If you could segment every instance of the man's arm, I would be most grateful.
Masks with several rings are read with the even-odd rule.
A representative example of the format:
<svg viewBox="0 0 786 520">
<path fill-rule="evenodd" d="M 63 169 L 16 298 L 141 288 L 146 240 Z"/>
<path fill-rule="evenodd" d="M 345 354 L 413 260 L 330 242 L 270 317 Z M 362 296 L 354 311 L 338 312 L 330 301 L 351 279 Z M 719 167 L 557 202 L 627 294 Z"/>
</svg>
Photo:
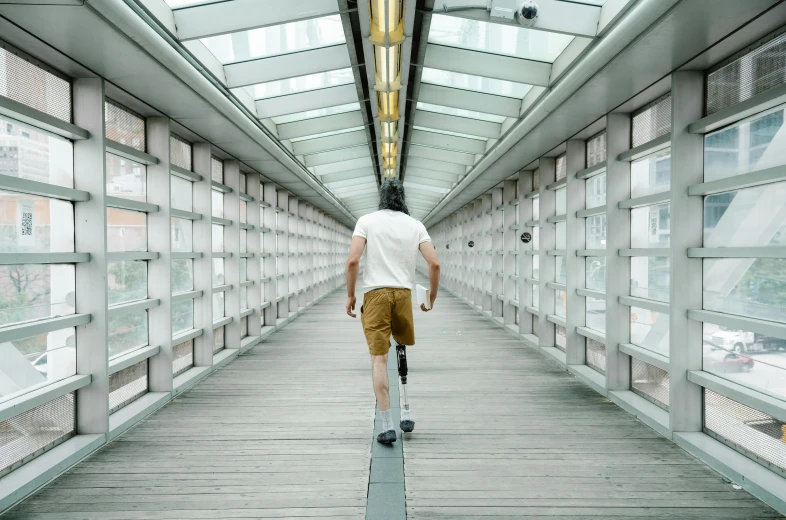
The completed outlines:
<svg viewBox="0 0 786 520">
<path fill-rule="evenodd" d="M 440 266 L 436 251 L 431 241 L 427 241 L 420 244 L 419 249 L 422 255 L 426 261 L 429 267 L 430 299 L 431 309 L 433 307 L 437 294 L 440 276 Z M 426 312 L 430 309 L 425 309 L 425 305 L 421 304 L 421 310 Z"/>
<path fill-rule="evenodd" d="M 355 294 L 355 290 L 359 269 L 359 263 L 366 244 L 366 239 L 359 236 L 353 236 L 346 266 L 347 297 L 346 311 L 349 316 L 354 318 L 357 316 L 353 312 L 355 308 L 356 301 Z"/>
</svg>

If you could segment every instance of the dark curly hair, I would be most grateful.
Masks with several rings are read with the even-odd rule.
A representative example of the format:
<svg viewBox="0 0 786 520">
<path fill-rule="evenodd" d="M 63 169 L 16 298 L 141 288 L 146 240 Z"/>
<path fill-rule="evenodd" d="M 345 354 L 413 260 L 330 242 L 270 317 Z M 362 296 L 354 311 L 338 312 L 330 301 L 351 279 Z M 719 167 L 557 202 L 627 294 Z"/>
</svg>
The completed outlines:
<svg viewBox="0 0 786 520">
<path fill-rule="evenodd" d="M 383 182 L 380 189 L 380 198 L 379 209 L 382 210 L 386 209 L 395 211 L 399 211 L 408 215 L 409 213 L 405 200 L 404 184 L 398 179 L 388 179 Z"/>
</svg>

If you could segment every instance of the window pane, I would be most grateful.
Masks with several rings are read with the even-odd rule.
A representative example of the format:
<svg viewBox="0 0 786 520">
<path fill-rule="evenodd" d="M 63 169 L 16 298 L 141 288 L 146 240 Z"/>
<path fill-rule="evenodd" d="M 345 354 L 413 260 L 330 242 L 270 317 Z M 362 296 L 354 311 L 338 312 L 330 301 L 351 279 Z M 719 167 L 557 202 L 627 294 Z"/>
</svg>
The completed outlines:
<svg viewBox="0 0 786 520">
<path fill-rule="evenodd" d="M 111 305 L 147 298 L 147 262 L 143 261 L 120 261 L 118 262 L 111 262 L 107 264 L 108 278 L 108 303 Z"/>
<path fill-rule="evenodd" d="M 239 234 L 240 246 L 239 252 L 242 253 L 246 253 L 247 251 L 247 230 L 241 229 Z"/>
<path fill-rule="evenodd" d="M 40 132 L 29 126 L 8 119 L 0 118 L 0 174 L 44 183 L 73 188 L 73 147 L 70 141 Z"/>
<path fill-rule="evenodd" d="M 16 323 L 62 315 L 67 315 L 75 313 L 75 269 L 73 264 L 53 265 L 28 264 L 24 265 L 0 265 L 0 327 Z"/>
<path fill-rule="evenodd" d="M 320 117 L 355 111 L 360 110 L 360 106 L 358 102 L 317 109 L 270 118 L 275 125 L 283 124 Z"/>
<path fill-rule="evenodd" d="M 193 211 L 193 186 L 191 182 L 172 175 L 171 180 L 171 202 L 172 208 L 187 211 Z"/>
<path fill-rule="evenodd" d="M 556 249 L 566 249 L 566 222 L 557 222 L 556 225 Z"/>
<path fill-rule="evenodd" d="M 242 200 L 239 203 L 239 221 L 242 223 L 247 223 L 247 202 Z"/>
<path fill-rule="evenodd" d="M 537 255 L 532 257 L 532 262 L 533 270 L 532 277 L 535 279 L 539 279 L 539 255 L 538 257 Z"/>
<path fill-rule="evenodd" d="M 29 195 L 13 193 L 0 190 L 0 251 L 5 253 L 14 252 L 74 252 L 74 216 L 72 203 L 64 201 Z"/>
<path fill-rule="evenodd" d="M 213 347 L 213 352 L 214 354 L 225 348 L 225 327 L 220 327 L 215 329 L 214 328 Z"/>
<path fill-rule="evenodd" d="M 244 310 L 248 308 L 247 297 L 247 287 L 240 287 L 240 306 L 241 310 Z"/>
<path fill-rule="evenodd" d="M 631 257 L 631 279 L 630 292 L 631 296 L 667 302 L 669 301 L 670 279 L 670 257 Z"/>
<path fill-rule="evenodd" d="M 532 233 L 532 239 L 531 243 L 532 245 L 532 249 L 535 251 L 539 250 L 539 241 L 540 229 L 537 225 L 536 227 L 532 228 L 531 235 Z"/>
<path fill-rule="evenodd" d="M 603 299 L 599 299 L 588 297 L 586 299 L 586 327 L 605 333 L 606 329 L 606 301 Z"/>
<path fill-rule="evenodd" d="M 556 315 L 562 317 L 566 317 L 566 291 L 555 290 L 555 307 L 554 311 Z"/>
<path fill-rule="evenodd" d="M 704 201 L 704 247 L 713 247 L 786 246 L 786 214 L 783 210 L 783 205 L 786 198 L 786 181 L 707 196 Z"/>
<path fill-rule="evenodd" d="M 143 310 L 108 319 L 109 347 L 109 356 L 112 358 L 130 351 L 134 349 L 148 344 L 148 314 L 147 310 Z"/>
<path fill-rule="evenodd" d="M 635 161 L 631 165 L 631 198 L 635 198 L 657 193 L 662 193 L 670 190 L 671 161 L 670 158 L 670 148 L 657 153 Z"/>
<path fill-rule="evenodd" d="M 218 225 L 214 224 L 212 227 L 212 252 L 224 252 L 224 228 L 222 225 Z"/>
<path fill-rule="evenodd" d="M 225 308 L 224 304 L 225 296 L 224 292 L 220 292 L 212 294 L 213 314 L 213 319 L 215 320 L 221 318 L 225 316 Z"/>
<path fill-rule="evenodd" d="M 193 260 L 189 259 L 176 259 L 171 261 L 171 278 L 172 292 L 174 293 L 193 290 Z"/>
<path fill-rule="evenodd" d="M 523 99 L 527 93 L 531 89 L 531 85 L 524 84 L 472 75 L 423 67 L 422 72 L 422 82 L 440 85 L 502 96 L 513 97 Z"/>
<path fill-rule="evenodd" d="M 670 203 L 631 209 L 631 243 L 633 248 L 668 248 L 670 243 Z"/>
<path fill-rule="evenodd" d="M 585 262 L 586 288 L 592 290 L 596 290 L 605 292 L 606 284 L 606 257 L 586 257 Z"/>
<path fill-rule="evenodd" d="M 194 303 L 192 299 L 182 301 L 173 303 L 171 307 L 172 311 L 172 330 L 173 334 L 187 330 L 193 329 L 193 309 Z"/>
<path fill-rule="evenodd" d="M 223 218 L 224 214 L 224 196 L 223 192 L 212 190 L 212 215 L 216 217 Z"/>
<path fill-rule="evenodd" d="M 751 117 L 735 125 L 706 135 L 704 155 L 704 180 L 707 182 L 782 165 L 786 163 L 786 159 L 782 152 L 784 148 L 782 127 L 784 122 L 784 107 L 782 106 Z"/>
<path fill-rule="evenodd" d="M 566 256 L 555 256 L 555 264 L 556 272 L 555 279 L 556 283 L 566 284 Z"/>
<path fill-rule="evenodd" d="M 703 309 L 786 323 L 786 259 L 770 258 L 738 258 L 733 259 L 704 259 L 703 276 L 704 292 Z"/>
<path fill-rule="evenodd" d="M 145 213 L 124 210 L 113 208 L 107 208 L 107 231 L 108 251 L 115 252 L 147 251 L 147 238 L 146 215 Z"/>
<path fill-rule="evenodd" d="M 286 95 L 301 92 L 325 88 L 333 86 L 349 84 L 354 84 L 354 78 L 352 68 L 345 68 L 330 71 L 298 76 L 292 78 L 256 84 L 249 88 L 253 93 L 254 99 L 261 99 Z"/>
<path fill-rule="evenodd" d="M 703 327 L 703 369 L 709 372 L 749 388 L 755 389 L 782 399 L 786 399 L 786 340 L 743 330 L 732 329 L 714 324 L 705 323 Z"/>
<path fill-rule="evenodd" d="M 416 109 L 428 112 L 434 112 L 443 114 L 482 120 L 496 123 L 500 123 L 504 122 L 506 118 L 502 116 L 469 110 L 421 102 L 419 101 L 416 105 Z"/>
<path fill-rule="evenodd" d="M 636 307 L 630 307 L 631 331 L 631 342 L 636 345 L 668 357 L 669 355 L 669 315 Z"/>
<path fill-rule="evenodd" d="M 605 214 L 591 216 L 586 218 L 585 224 L 586 232 L 586 245 L 587 249 L 606 249 L 607 229 L 607 218 Z"/>
<path fill-rule="evenodd" d="M 536 284 L 531 287 L 532 295 L 532 305 L 535 309 L 539 308 L 539 288 Z"/>
<path fill-rule="evenodd" d="M 240 258 L 239 261 L 240 279 L 241 283 L 243 281 L 247 281 L 247 259 L 245 258 Z M 264 262 L 260 262 L 260 264 L 264 264 Z"/>
<path fill-rule="evenodd" d="M 108 196 L 113 196 L 142 202 L 146 202 L 146 166 L 121 157 L 107 153 L 106 156 L 106 191 Z"/>
<path fill-rule="evenodd" d="M 563 215 L 567 213 L 566 206 L 566 188 L 561 188 L 556 191 L 556 215 Z"/>
<path fill-rule="evenodd" d="M 555 326 L 555 346 L 564 352 L 566 349 L 567 342 L 566 335 L 566 331 L 564 327 L 560 326 Z"/>
<path fill-rule="evenodd" d="M 35 388 L 56 382 L 76 374 L 76 353 L 75 330 L 73 327 L 31 337 L 0 343 L 0 377 L 4 381 L 0 395 L 0 402 L 5 401 Z"/>
<path fill-rule="evenodd" d="M 587 179 L 585 187 L 586 191 L 585 195 L 586 205 L 587 208 L 592 208 L 605 205 L 606 203 L 606 173 L 604 172 Z"/>
<path fill-rule="evenodd" d="M 224 264 L 224 258 L 212 258 L 212 282 L 213 286 L 217 286 L 224 285 L 225 281 Z"/>
<path fill-rule="evenodd" d="M 172 247 L 172 252 L 192 252 L 193 248 L 192 239 L 193 235 L 192 228 L 193 224 L 192 221 L 186 219 L 172 218 L 171 221 Z"/>
<path fill-rule="evenodd" d="M 532 198 L 532 202 L 533 220 L 538 220 L 539 218 L 539 197 L 537 197 L 533 199 Z"/>
</svg>

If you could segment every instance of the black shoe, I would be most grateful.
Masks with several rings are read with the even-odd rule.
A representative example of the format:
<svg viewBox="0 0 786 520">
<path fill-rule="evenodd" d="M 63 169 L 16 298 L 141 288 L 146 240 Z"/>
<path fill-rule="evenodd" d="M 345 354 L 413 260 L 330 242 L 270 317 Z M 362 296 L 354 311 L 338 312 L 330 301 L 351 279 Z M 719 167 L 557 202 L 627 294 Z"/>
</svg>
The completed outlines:
<svg viewBox="0 0 786 520">
<path fill-rule="evenodd" d="M 413 431 L 414 430 L 415 422 L 412 420 L 401 420 L 400 425 L 402 432 L 406 432 L 409 433 Z"/>
<path fill-rule="evenodd" d="M 377 441 L 382 444 L 389 445 L 397 440 L 397 436 L 395 430 L 389 430 L 379 434 L 377 437 Z"/>
</svg>

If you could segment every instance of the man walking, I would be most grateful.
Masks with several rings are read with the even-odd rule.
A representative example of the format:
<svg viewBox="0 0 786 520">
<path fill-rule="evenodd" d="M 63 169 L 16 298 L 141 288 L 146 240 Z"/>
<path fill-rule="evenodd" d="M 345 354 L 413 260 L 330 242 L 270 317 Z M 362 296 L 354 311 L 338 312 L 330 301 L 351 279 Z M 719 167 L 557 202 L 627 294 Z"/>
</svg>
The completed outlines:
<svg viewBox="0 0 786 520">
<path fill-rule="evenodd" d="M 406 204 L 403 184 L 395 178 L 384 182 L 380 189 L 380 210 L 363 216 L 358 220 L 353 236 L 346 268 L 347 292 L 346 313 L 353 318 L 356 304 L 355 290 L 361 256 L 366 250 L 363 281 L 364 299 L 360 311 L 362 324 L 371 356 L 374 391 L 383 422 L 383 431 L 377 437 L 378 443 L 389 444 L 396 440 L 390 407 L 387 365 L 391 334 L 400 345 L 415 345 L 411 292 L 414 287 L 416 258 L 418 249 L 429 265 L 430 309 L 437 296 L 440 268 L 435 249 L 423 224 L 410 216 Z M 409 410 L 403 410 L 401 420 L 413 424 Z M 425 305 L 421 305 L 421 310 L 427 312 Z"/>
</svg>

